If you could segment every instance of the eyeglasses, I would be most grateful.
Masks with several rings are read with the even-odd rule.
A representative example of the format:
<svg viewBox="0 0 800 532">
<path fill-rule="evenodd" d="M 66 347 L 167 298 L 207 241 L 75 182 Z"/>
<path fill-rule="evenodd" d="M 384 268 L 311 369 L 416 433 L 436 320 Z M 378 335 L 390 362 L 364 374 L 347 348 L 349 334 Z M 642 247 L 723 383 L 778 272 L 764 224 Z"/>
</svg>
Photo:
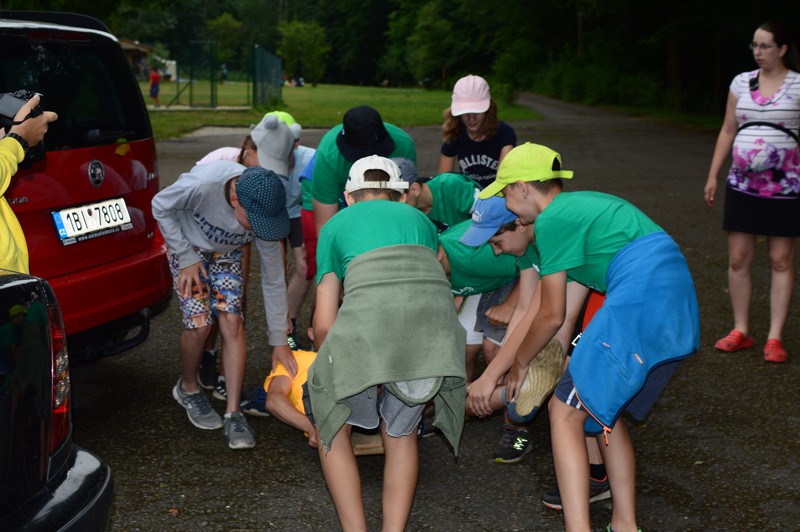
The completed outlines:
<svg viewBox="0 0 800 532">
<path fill-rule="evenodd" d="M 763 52 L 764 51 L 768 50 L 776 46 L 775 44 L 765 44 L 761 43 L 759 44 L 752 42 L 748 44 L 749 48 L 749 49 L 753 51 L 757 49 Z"/>
</svg>

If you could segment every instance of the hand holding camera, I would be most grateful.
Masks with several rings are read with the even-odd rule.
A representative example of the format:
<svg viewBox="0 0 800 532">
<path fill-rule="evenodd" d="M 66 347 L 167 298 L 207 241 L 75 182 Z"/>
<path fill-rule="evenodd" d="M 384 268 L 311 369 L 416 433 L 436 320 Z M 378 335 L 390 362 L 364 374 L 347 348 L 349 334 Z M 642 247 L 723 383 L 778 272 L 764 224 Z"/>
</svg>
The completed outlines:
<svg viewBox="0 0 800 532">
<path fill-rule="evenodd" d="M 12 93 L 0 94 L 0 124 L 5 130 L 7 134 L 16 134 L 24 140 L 23 148 L 28 152 L 34 152 L 36 148 L 40 148 L 44 135 L 47 131 L 49 123 L 57 119 L 57 114 L 49 111 L 43 111 L 40 105 L 41 95 L 28 91 L 19 91 Z"/>
</svg>

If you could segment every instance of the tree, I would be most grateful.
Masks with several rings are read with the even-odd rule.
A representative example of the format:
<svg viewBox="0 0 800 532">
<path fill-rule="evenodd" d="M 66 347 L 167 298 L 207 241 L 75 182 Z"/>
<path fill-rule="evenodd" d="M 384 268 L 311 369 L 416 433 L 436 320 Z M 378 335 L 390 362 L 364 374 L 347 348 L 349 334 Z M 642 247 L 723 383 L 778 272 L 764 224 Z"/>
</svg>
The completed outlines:
<svg viewBox="0 0 800 532">
<path fill-rule="evenodd" d="M 216 41 L 217 45 L 217 59 L 219 64 L 224 64 L 236 68 L 240 68 L 240 53 L 242 41 L 242 23 L 229 13 L 225 13 L 220 16 L 207 22 L 207 29 L 212 39 Z"/>
<path fill-rule="evenodd" d="M 437 0 L 432 0 L 424 5 L 418 12 L 416 25 L 413 33 L 408 39 L 409 52 L 408 57 L 409 67 L 419 81 L 430 85 L 432 80 L 441 79 L 443 86 L 446 80 L 446 72 L 449 65 L 450 56 L 452 25 L 444 17 Z"/>
<path fill-rule="evenodd" d="M 278 27 L 280 38 L 276 53 L 284 60 L 284 69 L 290 77 L 304 77 L 315 87 L 324 75 L 327 64 L 327 60 L 331 47 L 327 40 L 325 29 L 315 22 L 303 22 L 295 20 L 291 22 L 281 22 Z"/>
</svg>

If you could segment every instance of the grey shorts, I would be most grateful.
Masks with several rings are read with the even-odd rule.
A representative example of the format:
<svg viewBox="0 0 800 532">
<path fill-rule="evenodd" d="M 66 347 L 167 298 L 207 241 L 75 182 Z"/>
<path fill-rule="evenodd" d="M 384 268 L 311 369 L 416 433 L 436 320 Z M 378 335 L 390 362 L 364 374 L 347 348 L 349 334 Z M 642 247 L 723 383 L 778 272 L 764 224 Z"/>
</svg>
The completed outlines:
<svg viewBox="0 0 800 532">
<path fill-rule="evenodd" d="M 376 385 L 347 399 L 351 409 L 351 414 L 345 423 L 365 429 L 374 429 L 378 427 L 382 418 L 385 423 L 386 431 L 392 437 L 408 436 L 416 431 L 422 416 L 425 403 L 412 406 L 407 405 L 394 395 L 382 387 L 380 393 Z M 307 384 L 303 384 L 303 400 L 306 414 L 314 425 L 315 423 L 308 393 Z"/>
</svg>

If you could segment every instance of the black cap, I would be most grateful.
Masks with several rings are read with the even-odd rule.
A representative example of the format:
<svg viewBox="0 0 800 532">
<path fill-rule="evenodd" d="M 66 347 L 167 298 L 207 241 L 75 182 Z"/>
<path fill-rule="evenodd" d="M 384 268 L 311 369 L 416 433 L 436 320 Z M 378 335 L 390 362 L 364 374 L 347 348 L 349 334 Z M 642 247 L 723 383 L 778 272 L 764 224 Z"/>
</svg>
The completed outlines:
<svg viewBox="0 0 800 532">
<path fill-rule="evenodd" d="M 381 117 L 377 110 L 368 106 L 361 106 L 352 108 L 346 112 L 343 121 L 343 127 L 336 139 L 337 145 L 343 156 L 350 162 L 354 162 L 366 156 L 375 155 L 387 157 L 395 150 L 395 144 L 385 127 Z"/>
</svg>

